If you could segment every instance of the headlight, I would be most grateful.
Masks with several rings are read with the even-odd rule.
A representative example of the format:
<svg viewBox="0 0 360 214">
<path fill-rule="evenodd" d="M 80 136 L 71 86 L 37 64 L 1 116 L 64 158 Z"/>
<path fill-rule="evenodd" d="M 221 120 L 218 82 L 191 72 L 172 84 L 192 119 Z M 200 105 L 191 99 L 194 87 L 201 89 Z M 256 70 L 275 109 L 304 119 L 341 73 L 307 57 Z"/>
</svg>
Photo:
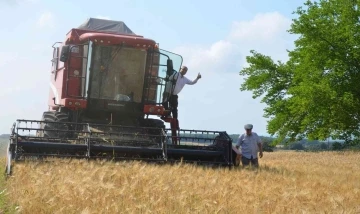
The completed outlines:
<svg viewBox="0 0 360 214">
<path fill-rule="evenodd" d="M 78 76 L 80 73 L 78 70 L 74 70 L 74 76 Z"/>
</svg>

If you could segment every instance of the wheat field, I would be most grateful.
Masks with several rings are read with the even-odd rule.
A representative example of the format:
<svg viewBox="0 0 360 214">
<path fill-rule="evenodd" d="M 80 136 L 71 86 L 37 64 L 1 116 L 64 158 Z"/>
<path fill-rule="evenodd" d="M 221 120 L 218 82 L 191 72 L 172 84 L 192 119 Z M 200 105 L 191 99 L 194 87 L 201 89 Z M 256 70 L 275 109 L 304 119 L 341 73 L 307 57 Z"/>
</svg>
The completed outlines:
<svg viewBox="0 0 360 214">
<path fill-rule="evenodd" d="M 293 152 L 264 153 L 259 170 L 238 168 L 234 170 L 224 169 L 210 169 L 188 165 L 153 165 L 136 162 L 127 163 L 121 162 L 116 163 L 97 161 L 88 162 L 83 160 L 55 160 L 45 163 L 19 163 L 15 165 L 13 176 L 7 179 L 4 193 L 10 202 L 15 205 L 18 213 L 160 213 L 360 213 L 360 153 L 350 152 L 323 152 L 315 153 Z"/>
</svg>

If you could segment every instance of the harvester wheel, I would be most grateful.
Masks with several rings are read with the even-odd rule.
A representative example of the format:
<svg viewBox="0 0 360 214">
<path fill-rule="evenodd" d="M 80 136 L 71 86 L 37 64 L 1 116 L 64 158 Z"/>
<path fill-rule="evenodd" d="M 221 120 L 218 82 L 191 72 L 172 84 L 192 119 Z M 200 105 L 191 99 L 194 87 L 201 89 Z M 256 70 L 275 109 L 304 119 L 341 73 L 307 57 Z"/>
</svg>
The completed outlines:
<svg viewBox="0 0 360 214">
<path fill-rule="evenodd" d="M 57 112 L 53 111 L 55 112 L 44 112 L 43 116 L 42 121 L 46 122 L 40 126 L 43 130 L 41 133 L 44 135 L 40 137 L 60 138 L 65 138 L 70 137 L 70 132 L 69 128 L 67 124 L 64 123 L 69 122 L 69 118 L 68 114 L 61 112 Z M 52 130 L 60 130 L 58 131 L 48 131 L 49 129 Z M 59 122 L 57 123 L 45 123 L 47 122 Z"/>
<path fill-rule="evenodd" d="M 141 125 L 144 127 L 157 128 L 161 128 L 163 130 L 165 129 L 165 125 L 163 121 L 162 120 L 154 119 L 145 119 Z M 151 135 L 156 135 L 155 139 L 160 143 L 161 141 L 161 131 L 157 130 L 150 130 L 147 132 Z M 163 139 L 164 141 L 167 139 Z"/>
</svg>

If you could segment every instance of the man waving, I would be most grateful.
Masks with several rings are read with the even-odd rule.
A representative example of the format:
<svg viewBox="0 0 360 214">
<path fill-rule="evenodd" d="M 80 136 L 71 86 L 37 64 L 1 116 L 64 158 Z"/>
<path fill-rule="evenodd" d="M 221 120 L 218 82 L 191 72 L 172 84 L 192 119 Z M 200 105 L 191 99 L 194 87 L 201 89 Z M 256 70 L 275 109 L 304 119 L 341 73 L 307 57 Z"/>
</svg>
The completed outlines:
<svg viewBox="0 0 360 214">
<path fill-rule="evenodd" d="M 172 107 L 171 111 L 173 118 L 177 119 L 178 117 L 178 95 L 186 84 L 189 85 L 193 85 L 197 83 L 197 82 L 201 77 L 200 72 L 198 75 L 196 79 L 195 80 L 191 80 L 184 76 L 187 73 L 188 69 L 186 66 L 182 66 L 180 70 L 180 72 L 176 72 L 169 77 L 169 81 L 166 87 L 165 88 L 164 97 L 165 101 L 163 105 L 166 110 L 169 110 L 169 103 Z M 176 84 L 174 85 L 174 89 L 175 90 L 171 91 L 173 89 L 172 84 Z"/>
</svg>

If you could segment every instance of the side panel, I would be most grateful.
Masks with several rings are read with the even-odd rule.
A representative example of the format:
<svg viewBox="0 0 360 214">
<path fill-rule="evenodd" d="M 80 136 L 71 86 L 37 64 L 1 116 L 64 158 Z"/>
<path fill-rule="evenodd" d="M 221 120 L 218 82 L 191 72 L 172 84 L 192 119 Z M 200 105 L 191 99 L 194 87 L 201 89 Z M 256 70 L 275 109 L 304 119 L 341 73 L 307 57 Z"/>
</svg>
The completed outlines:
<svg viewBox="0 0 360 214">
<path fill-rule="evenodd" d="M 71 108 L 84 108 L 86 105 L 85 100 L 81 99 L 85 96 L 85 90 L 87 67 L 87 59 L 88 45 L 74 45 L 71 49 L 69 60 L 65 63 L 60 61 L 60 56 L 62 45 L 54 48 L 49 86 L 50 87 L 48 103 L 50 110 L 54 110 L 58 109 L 59 105 L 65 106 Z M 76 106 L 75 103 L 79 103 Z"/>
</svg>

